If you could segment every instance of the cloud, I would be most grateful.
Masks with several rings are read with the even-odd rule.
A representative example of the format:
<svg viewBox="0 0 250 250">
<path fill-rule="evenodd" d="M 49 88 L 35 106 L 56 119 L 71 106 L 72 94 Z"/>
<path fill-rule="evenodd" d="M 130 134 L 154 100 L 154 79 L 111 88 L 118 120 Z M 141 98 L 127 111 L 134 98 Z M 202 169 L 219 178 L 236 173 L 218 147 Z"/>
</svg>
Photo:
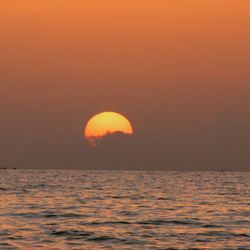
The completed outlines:
<svg viewBox="0 0 250 250">
<path fill-rule="evenodd" d="M 250 159 L 247 148 L 250 148 L 250 144 L 246 137 L 242 135 L 242 131 L 237 131 L 240 133 L 231 133 L 233 128 L 223 126 L 206 129 L 204 128 L 198 129 L 193 133 L 184 135 L 164 136 L 135 135 L 131 136 L 120 133 L 109 135 L 98 141 L 96 147 L 88 149 L 85 153 L 85 159 L 84 166 L 93 169 L 111 169 L 159 170 L 234 170 L 241 169 L 245 170 L 249 169 L 250 163 Z"/>
</svg>

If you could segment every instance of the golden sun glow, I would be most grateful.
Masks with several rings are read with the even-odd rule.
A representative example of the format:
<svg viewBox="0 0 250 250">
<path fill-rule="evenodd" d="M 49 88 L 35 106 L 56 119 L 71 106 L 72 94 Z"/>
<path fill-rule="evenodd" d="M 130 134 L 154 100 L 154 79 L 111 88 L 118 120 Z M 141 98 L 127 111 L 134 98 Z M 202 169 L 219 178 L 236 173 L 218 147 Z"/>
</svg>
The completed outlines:
<svg viewBox="0 0 250 250">
<path fill-rule="evenodd" d="M 121 114 L 113 112 L 103 112 L 93 116 L 88 122 L 85 128 L 84 134 L 87 139 L 94 138 L 100 138 L 110 133 L 111 134 L 117 132 L 121 132 L 125 134 L 133 134 L 133 129 L 129 120 Z"/>
</svg>

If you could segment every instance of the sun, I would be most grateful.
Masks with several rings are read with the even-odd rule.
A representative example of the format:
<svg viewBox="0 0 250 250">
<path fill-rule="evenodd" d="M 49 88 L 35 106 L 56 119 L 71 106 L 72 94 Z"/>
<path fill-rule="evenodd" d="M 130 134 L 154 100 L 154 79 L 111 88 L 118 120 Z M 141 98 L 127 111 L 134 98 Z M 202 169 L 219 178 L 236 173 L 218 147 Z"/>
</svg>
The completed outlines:
<svg viewBox="0 0 250 250">
<path fill-rule="evenodd" d="M 95 141 L 95 139 L 101 138 L 109 134 L 120 132 L 125 134 L 132 135 L 133 133 L 133 129 L 131 124 L 129 120 L 124 116 L 118 113 L 114 112 L 104 112 L 97 114 L 90 118 L 86 126 L 84 131 L 84 135 L 87 140 L 91 142 Z"/>
</svg>

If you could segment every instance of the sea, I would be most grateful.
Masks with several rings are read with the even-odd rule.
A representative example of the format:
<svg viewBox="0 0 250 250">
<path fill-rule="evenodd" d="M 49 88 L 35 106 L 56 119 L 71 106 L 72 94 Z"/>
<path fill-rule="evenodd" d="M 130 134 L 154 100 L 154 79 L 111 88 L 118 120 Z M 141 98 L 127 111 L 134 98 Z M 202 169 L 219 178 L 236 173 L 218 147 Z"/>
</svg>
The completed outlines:
<svg viewBox="0 0 250 250">
<path fill-rule="evenodd" d="M 186 172 L 176 171 L 172 172 L 156 171 L 99 171 L 65 170 L 0 170 L 0 250 L 31 249 L 131 249 L 166 249 L 170 250 L 179 249 L 250 249 L 250 172 Z"/>
</svg>

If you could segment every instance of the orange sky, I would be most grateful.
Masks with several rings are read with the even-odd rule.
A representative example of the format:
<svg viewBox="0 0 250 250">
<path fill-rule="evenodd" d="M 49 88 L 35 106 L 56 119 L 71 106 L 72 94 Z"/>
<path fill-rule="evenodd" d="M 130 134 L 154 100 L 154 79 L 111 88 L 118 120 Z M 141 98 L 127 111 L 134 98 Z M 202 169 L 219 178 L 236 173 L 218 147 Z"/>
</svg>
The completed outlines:
<svg viewBox="0 0 250 250">
<path fill-rule="evenodd" d="M 131 119 L 137 133 L 153 134 L 163 136 L 168 135 L 192 133 L 201 127 L 214 126 L 223 122 L 237 124 L 235 133 L 239 132 L 238 127 L 250 125 L 250 85 L 250 2 L 246 0 L 161 0 L 157 1 L 141 0 L 92 0 L 88 1 L 74 0 L 10 0 L 1 2 L 0 15 L 0 92 L 1 132 L 2 144 L 7 156 L 9 151 L 20 152 L 20 144 L 27 140 L 27 150 L 41 139 L 53 143 L 54 138 L 62 138 L 66 146 L 72 134 L 81 136 L 82 125 L 92 114 L 107 110 L 113 110 L 124 114 Z M 8 151 L 5 147 L 10 144 Z"/>
</svg>

